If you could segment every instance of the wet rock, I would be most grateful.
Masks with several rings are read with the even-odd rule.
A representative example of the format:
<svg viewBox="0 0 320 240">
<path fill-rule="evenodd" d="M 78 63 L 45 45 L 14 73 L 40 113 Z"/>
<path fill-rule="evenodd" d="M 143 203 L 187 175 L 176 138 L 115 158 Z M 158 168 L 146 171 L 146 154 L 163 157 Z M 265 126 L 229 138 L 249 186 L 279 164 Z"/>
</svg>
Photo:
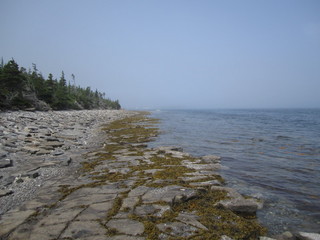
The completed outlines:
<svg viewBox="0 0 320 240">
<path fill-rule="evenodd" d="M 320 234 L 318 233 L 313 233 L 303 232 L 299 232 L 296 234 L 296 238 L 299 240 L 319 240 L 320 238 Z"/>
<path fill-rule="evenodd" d="M 221 157 L 213 155 L 207 155 L 202 157 L 201 156 L 201 160 L 202 160 L 207 163 L 219 163 L 221 159 Z"/>
<path fill-rule="evenodd" d="M 212 185 L 211 190 L 215 190 L 226 191 L 227 195 L 230 199 L 227 199 L 219 201 L 216 205 L 217 206 L 222 207 L 226 209 L 228 209 L 236 213 L 244 214 L 248 214 L 250 215 L 255 214 L 258 209 L 261 208 L 263 204 L 254 199 L 245 199 L 243 196 L 233 189 L 224 187 L 213 186 Z"/>
<path fill-rule="evenodd" d="M 225 208 L 237 213 L 250 214 L 255 214 L 258 209 L 258 204 L 255 200 L 251 199 L 237 198 L 236 199 L 226 200 L 218 201 L 220 202 L 216 205 Z"/>
<path fill-rule="evenodd" d="M 9 159 L 1 159 L 0 162 L 0 168 L 5 168 L 13 166 L 13 161 Z"/>
</svg>

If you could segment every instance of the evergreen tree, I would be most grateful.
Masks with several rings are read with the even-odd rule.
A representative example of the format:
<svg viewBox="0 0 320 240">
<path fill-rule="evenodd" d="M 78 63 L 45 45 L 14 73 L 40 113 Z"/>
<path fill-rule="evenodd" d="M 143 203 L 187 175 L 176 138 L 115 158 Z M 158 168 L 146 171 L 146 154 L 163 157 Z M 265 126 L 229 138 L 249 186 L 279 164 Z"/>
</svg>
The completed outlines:
<svg viewBox="0 0 320 240">
<path fill-rule="evenodd" d="M 44 95 L 43 96 L 43 100 L 51 106 L 54 103 L 55 99 L 55 92 L 57 83 L 56 80 L 53 79 L 53 75 L 51 73 L 48 75 L 48 79 L 45 82 L 45 86 L 46 90 Z"/>
<path fill-rule="evenodd" d="M 26 80 L 24 76 L 20 70 L 18 64 L 12 59 L 6 64 L 1 68 L 0 83 L 0 99 L 2 107 L 5 106 L 9 106 L 13 103 L 14 103 L 19 106 L 28 105 L 27 102 L 23 102 L 22 90 L 24 89 L 26 82 Z"/>
<path fill-rule="evenodd" d="M 63 70 L 61 73 L 60 82 L 59 80 L 59 85 L 62 87 L 66 87 L 67 86 L 64 72 Z"/>
<path fill-rule="evenodd" d="M 43 100 L 53 108 L 58 110 L 63 109 L 107 109 L 120 109 L 121 107 L 118 100 L 114 101 L 105 98 L 105 93 L 102 93 L 97 90 L 92 91 L 90 87 L 84 88 L 75 86 L 75 75 L 71 74 L 72 82 L 68 81 L 68 86 L 63 70 L 58 82 L 51 73 L 46 80 L 44 78 L 37 68 L 36 64 L 32 64 L 32 69 L 27 72 L 25 68 L 21 67 L 19 71 L 19 65 L 12 59 L 8 63 L 4 64 L 2 59 L 0 66 L 0 108 L 3 109 L 32 107 L 34 103 L 34 97 L 29 97 L 35 95 L 37 99 Z"/>
<path fill-rule="evenodd" d="M 62 71 L 58 86 L 55 93 L 56 98 L 53 104 L 53 107 L 56 109 L 66 109 L 70 108 L 70 98 L 68 92 L 68 88 L 67 88 L 65 76 L 63 71 Z"/>
</svg>

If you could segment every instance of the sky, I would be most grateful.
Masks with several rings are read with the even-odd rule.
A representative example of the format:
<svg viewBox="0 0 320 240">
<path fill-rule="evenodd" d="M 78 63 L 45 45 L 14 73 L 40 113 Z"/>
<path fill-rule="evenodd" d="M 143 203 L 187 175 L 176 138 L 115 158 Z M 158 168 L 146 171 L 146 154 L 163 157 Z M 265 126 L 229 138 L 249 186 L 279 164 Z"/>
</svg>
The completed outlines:
<svg viewBox="0 0 320 240">
<path fill-rule="evenodd" d="M 97 89 L 113 100 L 118 99 L 124 109 L 169 109 L 264 108 L 320 108 L 320 0 L 138 0 L 0 0 L 0 56 L 7 62 L 13 58 L 19 65 L 28 69 L 34 62 L 45 78 L 51 72 L 58 80 L 63 70 L 67 79 L 71 80 L 71 73 L 76 76 L 76 85 L 84 87 L 90 86 L 93 90 Z"/>
</svg>

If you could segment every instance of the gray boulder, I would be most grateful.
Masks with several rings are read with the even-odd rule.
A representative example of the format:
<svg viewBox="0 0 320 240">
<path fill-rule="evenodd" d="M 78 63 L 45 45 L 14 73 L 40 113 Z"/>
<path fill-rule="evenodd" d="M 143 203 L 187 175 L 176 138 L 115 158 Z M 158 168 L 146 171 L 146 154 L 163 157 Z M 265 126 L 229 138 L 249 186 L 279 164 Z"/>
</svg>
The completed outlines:
<svg viewBox="0 0 320 240">
<path fill-rule="evenodd" d="M 221 206 L 226 209 L 228 209 L 232 211 L 237 213 L 250 214 L 255 214 L 258 209 L 258 203 L 254 200 L 252 199 L 236 198 L 234 199 L 223 200 L 218 203 L 217 206 Z"/>
<path fill-rule="evenodd" d="M 255 214 L 258 209 L 262 208 L 263 204 L 254 199 L 247 199 L 245 198 L 235 190 L 227 187 L 212 186 L 211 189 L 213 191 L 217 190 L 222 191 L 226 191 L 228 199 L 222 200 L 217 203 L 216 206 L 225 208 L 230 210 L 236 213 L 253 215 L 254 214 Z"/>
</svg>

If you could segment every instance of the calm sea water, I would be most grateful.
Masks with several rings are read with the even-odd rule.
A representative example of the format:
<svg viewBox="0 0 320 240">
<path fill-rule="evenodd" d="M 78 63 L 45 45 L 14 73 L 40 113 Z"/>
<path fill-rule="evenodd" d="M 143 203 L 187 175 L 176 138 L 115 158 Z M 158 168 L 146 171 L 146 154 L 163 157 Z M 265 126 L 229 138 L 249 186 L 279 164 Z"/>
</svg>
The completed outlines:
<svg viewBox="0 0 320 240">
<path fill-rule="evenodd" d="M 258 212 L 258 217 L 261 223 L 269 228 L 269 234 L 281 233 L 288 230 L 295 231 L 299 230 L 313 232 L 320 232 L 320 110 L 175 110 L 161 111 L 152 111 L 152 116 L 161 119 L 160 128 L 163 132 L 150 146 L 169 145 L 177 145 L 183 147 L 185 151 L 197 156 L 213 154 L 222 156 L 222 164 L 227 168 L 220 171 L 230 186 L 242 193 L 262 198 L 265 202 L 264 208 Z"/>
</svg>

